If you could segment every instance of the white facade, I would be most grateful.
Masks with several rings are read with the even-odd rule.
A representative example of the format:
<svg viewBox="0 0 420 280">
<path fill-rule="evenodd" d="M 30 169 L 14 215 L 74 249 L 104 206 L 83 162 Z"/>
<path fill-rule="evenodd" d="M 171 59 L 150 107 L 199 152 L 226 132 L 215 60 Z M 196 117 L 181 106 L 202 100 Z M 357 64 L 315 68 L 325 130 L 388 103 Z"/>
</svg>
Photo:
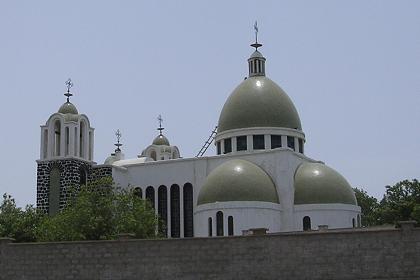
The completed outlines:
<svg viewBox="0 0 420 280">
<path fill-rule="evenodd" d="M 94 147 L 94 128 L 91 127 L 89 120 L 85 114 L 64 114 L 59 112 L 50 116 L 45 125 L 41 125 L 41 139 L 40 160 L 48 160 L 63 157 L 75 157 L 90 161 L 93 161 Z"/>
<path fill-rule="evenodd" d="M 183 188 L 185 184 L 190 183 L 193 188 L 194 236 L 209 236 L 208 218 L 212 218 L 213 226 L 213 236 L 216 236 L 216 212 L 222 211 L 224 216 L 224 235 L 228 236 L 228 215 L 233 217 L 235 235 L 241 235 L 243 231 L 253 228 L 267 228 L 268 232 L 303 231 L 303 217 L 308 215 L 311 219 L 311 229 L 317 229 L 319 225 L 326 225 L 330 228 L 347 228 L 352 227 L 352 219 L 357 220 L 360 213 L 360 207 L 355 205 L 339 204 L 304 205 L 294 205 L 294 174 L 300 163 L 304 162 L 316 162 L 304 155 L 293 151 L 289 148 L 279 148 L 271 150 L 246 152 L 208 157 L 181 159 L 161 161 L 153 161 L 123 165 L 118 161 L 113 164 L 113 178 L 120 187 L 140 188 L 145 198 L 146 187 L 152 187 L 154 191 L 155 206 L 158 205 L 158 189 L 161 185 L 166 187 L 167 202 L 167 224 L 168 232 L 171 233 L 171 209 L 170 190 L 171 186 L 176 185 L 180 187 L 180 237 L 184 237 Z M 263 202 L 222 202 L 211 204 L 197 205 L 198 194 L 207 177 L 213 169 L 221 164 L 235 158 L 240 158 L 251 162 L 262 168 L 272 179 L 276 187 L 279 198 L 279 204 Z M 155 207 L 157 214 L 159 207 Z"/>
</svg>

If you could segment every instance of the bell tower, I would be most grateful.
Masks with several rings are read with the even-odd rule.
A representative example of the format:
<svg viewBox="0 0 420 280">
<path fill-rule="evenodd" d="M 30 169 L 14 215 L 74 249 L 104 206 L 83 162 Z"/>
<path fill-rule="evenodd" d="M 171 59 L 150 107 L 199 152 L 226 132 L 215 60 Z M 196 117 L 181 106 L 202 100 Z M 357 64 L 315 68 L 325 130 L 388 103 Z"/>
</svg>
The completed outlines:
<svg viewBox="0 0 420 280">
<path fill-rule="evenodd" d="M 52 215 L 56 213 L 64 207 L 69 195 L 70 187 L 74 187 L 78 188 L 82 185 L 87 184 L 92 169 L 94 146 L 94 128 L 90 127 L 90 122 L 87 116 L 79 113 L 75 105 L 69 101 L 73 95 L 70 89 L 74 86 L 70 78 L 65 83 L 67 89 L 64 95 L 66 96 L 66 102 L 59 108 L 58 112 L 52 114 L 41 128 L 41 134 L 40 157 L 37 161 L 37 207 L 47 213 Z"/>
</svg>

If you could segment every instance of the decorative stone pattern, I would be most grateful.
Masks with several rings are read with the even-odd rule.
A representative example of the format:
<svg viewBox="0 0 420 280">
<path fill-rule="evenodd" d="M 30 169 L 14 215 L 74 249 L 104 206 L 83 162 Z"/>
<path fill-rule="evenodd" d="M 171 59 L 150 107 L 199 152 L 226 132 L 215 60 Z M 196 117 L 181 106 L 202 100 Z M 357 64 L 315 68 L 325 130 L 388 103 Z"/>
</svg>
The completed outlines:
<svg viewBox="0 0 420 280">
<path fill-rule="evenodd" d="M 92 173 L 90 174 L 89 181 L 93 181 L 97 180 L 101 178 L 108 177 L 112 177 L 112 167 L 108 165 L 96 165 L 92 166 Z"/>
<path fill-rule="evenodd" d="M 85 172 L 87 183 L 105 176 L 112 176 L 112 168 L 109 166 L 94 165 L 90 162 L 73 158 L 71 159 L 63 159 L 43 161 L 38 161 L 37 174 L 37 207 L 45 213 L 49 212 L 50 177 L 50 173 L 53 167 L 58 167 L 60 171 L 60 191 L 59 206 L 60 210 L 64 208 L 71 193 L 71 188 L 80 189 L 82 172 Z"/>
<path fill-rule="evenodd" d="M 64 279 L 111 279 L 115 280 L 148 279 L 253 279 L 302 279 L 313 280 L 336 279 L 340 280 L 349 279 L 420 279 L 420 228 L 403 229 L 372 230 L 366 229 L 313 232 L 300 232 L 253 236 L 177 239 L 99 241 L 85 242 L 26 243 L 20 244 L 0 241 L 0 279 L 10 280 L 19 279 L 33 280 Z"/>
</svg>

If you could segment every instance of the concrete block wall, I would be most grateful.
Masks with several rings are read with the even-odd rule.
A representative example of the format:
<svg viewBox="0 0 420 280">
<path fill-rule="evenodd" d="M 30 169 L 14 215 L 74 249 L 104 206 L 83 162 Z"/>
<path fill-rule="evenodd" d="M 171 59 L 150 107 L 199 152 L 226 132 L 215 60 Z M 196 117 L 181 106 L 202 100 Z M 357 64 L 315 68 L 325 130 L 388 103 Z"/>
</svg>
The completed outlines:
<svg viewBox="0 0 420 280">
<path fill-rule="evenodd" d="M 150 240 L 93 241 L 83 242 L 37 243 L 16 244 L 6 239 L 0 240 L 0 279 L 90 279 L 259 279 L 420 279 L 420 228 L 404 225 L 402 229 L 368 229 L 334 230 L 273 234 L 269 235 L 232 237 Z"/>
</svg>

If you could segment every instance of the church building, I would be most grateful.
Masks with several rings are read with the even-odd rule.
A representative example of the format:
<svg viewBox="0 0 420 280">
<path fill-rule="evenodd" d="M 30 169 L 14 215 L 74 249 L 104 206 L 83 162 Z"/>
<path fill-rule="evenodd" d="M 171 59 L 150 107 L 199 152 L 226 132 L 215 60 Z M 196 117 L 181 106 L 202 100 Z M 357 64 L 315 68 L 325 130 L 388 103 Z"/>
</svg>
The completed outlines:
<svg viewBox="0 0 420 280">
<path fill-rule="evenodd" d="M 227 99 L 221 111 L 217 128 L 197 157 L 182 158 L 179 150 L 163 133 L 163 127 L 159 127 L 159 135 L 135 158 L 124 158 L 118 141 L 116 151 L 101 164 L 93 162 L 94 140 L 94 130 L 86 114 L 80 114 L 74 104 L 70 102 L 72 81 L 67 82 L 67 101 L 41 127 L 41 141 L 40 158 L 37 162 L 37 207 L 50 214 L 55 214 L 66 205 L 70 187 L 83 185 L 104 176 L 111 176 L 119 187 L 135 189 L 141 197 L 150 201 L 156 212 L 166 224 L 167 236 L 174 238 L 242 235 L 254 229 L 265 229 L 268 233 L 310 230 L 316 230 L 320 226 L 326 226 L 330 229 L 360 227 L 360 210 L 351 186 L 342 175 L 322 162 L 308 157 L 304 152 L 306 136 L 302 129 L 300 117 L 290 97 L 273 81 L 266 77 L 266 59 L 258 49 L 262 46 L 257 41 L 251 45 L 255 49 L 248 59 L 249 76 L 236 87 Z M 203 156 L 211 142 L 216 145 L 216 155 Z"/>
</svg>

